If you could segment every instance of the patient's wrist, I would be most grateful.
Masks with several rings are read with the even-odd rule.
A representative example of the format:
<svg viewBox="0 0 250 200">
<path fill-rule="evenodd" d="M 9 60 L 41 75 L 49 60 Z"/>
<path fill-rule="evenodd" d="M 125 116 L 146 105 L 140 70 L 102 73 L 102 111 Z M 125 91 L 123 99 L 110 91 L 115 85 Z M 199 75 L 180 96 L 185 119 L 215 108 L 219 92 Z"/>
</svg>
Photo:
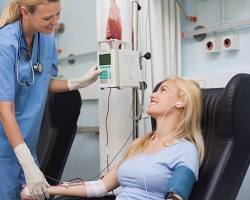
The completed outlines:
<svg viewBox="0 0 250 200">
<path fill-rule="evenodd" d="M 50 186 L 48 189 L 49 194 L 51 195 L 55 195 L 55 194 L 58 189 L 56 188 L 60 186 Z"/>
<path fill-rule="evenodd" d="M 69 193 L 72 189 L 72 187 L 66 187 L 61 185 L 58 185 L 54 186 L 50 186 L 48 189 L 50 195 L 68 195 Z"/>
<path fill-rule="evenodd" d="M 49 194 L 52 195 L 69 196 L 79 196 L 84 197 L 86 192 L 85 191 L 84 184 L 80 184 L 78 185 L 68 186 L 62 185 L 52 186 L 48 188 Z"/>
</svg>

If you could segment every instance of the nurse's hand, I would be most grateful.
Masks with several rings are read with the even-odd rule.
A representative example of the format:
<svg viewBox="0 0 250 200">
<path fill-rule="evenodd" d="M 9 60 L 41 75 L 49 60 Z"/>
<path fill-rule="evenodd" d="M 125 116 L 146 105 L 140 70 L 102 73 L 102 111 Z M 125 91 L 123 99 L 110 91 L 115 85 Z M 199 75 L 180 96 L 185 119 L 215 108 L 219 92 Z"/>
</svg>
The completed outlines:
<svg viewBox="0 0 250 200">
<path fill-rule="evenodd" d="M 98 70 L 96 66 L 95 66 L 91 68 L 90 68 L 84 75 L 78 78 L 73 79 L 69 79 L 68 82 L 68 87 L 70 91 L 73 90 L 79 90 L 77 89 L 82 88 L 86 87 L 91 84 L 97 80 L 98 76 L 101 72 L 101 70 Z"/>
<path fill-rule="evenodd" d="M 38 167 L 35 162 L 32 155 L 29 150 L 25 143 L 24 143 L 17 145 L 14 150 L 17 158 L 18 158 L 19 162 L 23 169 L 27 187 L 31 197 L 36 200 L 44 200 L 45 198 L 49 198 L 48 187 L 50 186 L 46 180 L 43 174 Z"/>
</svg>

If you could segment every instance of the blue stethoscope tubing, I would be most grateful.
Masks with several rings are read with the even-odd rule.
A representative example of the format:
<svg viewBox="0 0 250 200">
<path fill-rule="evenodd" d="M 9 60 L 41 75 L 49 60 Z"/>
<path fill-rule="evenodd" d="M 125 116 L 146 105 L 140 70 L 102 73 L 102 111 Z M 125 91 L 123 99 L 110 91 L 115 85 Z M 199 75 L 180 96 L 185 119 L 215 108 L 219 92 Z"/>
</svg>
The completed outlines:
<svg viewBox="0 0 250 200">
<path fill-rule="evenodd" d="M 32 80 L 30 81 L 21 82 L 19 76 L 20 61 L 21 57 L 21 43 L 23 35 L 22 24 L 20 19 L 19 25 L 20 27 L 20 34 L 18 42 L 17 63 L 16 61 L 16 76 L 18 84 L 22 86 L 26 86 L 33 85 L 35 81 L 35 72 L 37 72 L 41 73 L 43 70 L 43 66 L 40 62 L 40 34 L 38 31 L 38 45 L 37 60 L 37 64 L 33 65 L 31 58 L 29 58 L 29 61 L 32 74 Z"/>
</svg>

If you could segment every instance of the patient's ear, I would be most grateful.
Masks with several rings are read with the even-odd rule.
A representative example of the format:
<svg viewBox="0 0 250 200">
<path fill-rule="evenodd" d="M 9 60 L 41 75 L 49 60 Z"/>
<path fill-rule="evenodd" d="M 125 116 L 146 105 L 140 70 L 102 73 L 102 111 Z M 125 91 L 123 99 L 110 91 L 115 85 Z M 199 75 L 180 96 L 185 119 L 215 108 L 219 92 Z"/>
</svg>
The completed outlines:
<svg viewBox="0 0 250 200">
<path fill-rule="evenodd" d="M 181 101 L 177 101 L 175 105 L 177 109 L 178 108 L 182 108 L 186 105 L 185 104 L 184 100 L 179 100 Z"/>
</svg>

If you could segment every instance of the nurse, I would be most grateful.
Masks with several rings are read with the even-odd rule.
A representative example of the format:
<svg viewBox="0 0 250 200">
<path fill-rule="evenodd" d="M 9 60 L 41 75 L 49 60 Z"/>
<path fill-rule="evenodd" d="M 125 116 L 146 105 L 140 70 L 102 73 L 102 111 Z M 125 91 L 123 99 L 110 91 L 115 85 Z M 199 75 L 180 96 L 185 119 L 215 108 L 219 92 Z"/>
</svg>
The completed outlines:
<svg viewBox="0 0 250 200">
<path fill-rule="evenodd" d="M 61 92 L 78 89 L 87 86 L 95 81 L 100 71 L 92 68 L 80 78 L 68 80 L 57 80 L 54 78 L 57 74 L 57 62 L 54 35 L 53 33 L 58 21 L 61 9 L 60 0 L 11 0 L 5 9 L 0 20 L 0 124 L 0 199 L 9 200 L 16 200 L 20 199 L 20 191 L 23 184 L 26 184 L 31 195 L 35 199 L 42 199 L 49 198 L 48 189 L 48 184 L 44 175 L 40 170 L 37 164 L 36 150 L 38 137 L 48 91 L 53 92 Z"/>
</svg>

